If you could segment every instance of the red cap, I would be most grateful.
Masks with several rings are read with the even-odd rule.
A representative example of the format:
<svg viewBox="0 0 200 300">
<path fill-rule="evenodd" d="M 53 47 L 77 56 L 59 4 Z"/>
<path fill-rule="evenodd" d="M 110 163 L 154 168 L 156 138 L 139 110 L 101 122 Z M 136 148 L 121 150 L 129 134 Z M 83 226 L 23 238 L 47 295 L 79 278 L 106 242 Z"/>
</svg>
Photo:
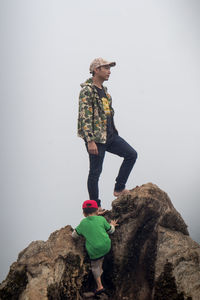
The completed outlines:
<svg viewBox="0 0 200 300">
<path fill-rule="evenodd" d="M 98 206 L 96 201 L 94 200 L 87 200 L 83 202 L 82 209 L 87 208 L 97 208 L 98 210 Z"/>
</svg>

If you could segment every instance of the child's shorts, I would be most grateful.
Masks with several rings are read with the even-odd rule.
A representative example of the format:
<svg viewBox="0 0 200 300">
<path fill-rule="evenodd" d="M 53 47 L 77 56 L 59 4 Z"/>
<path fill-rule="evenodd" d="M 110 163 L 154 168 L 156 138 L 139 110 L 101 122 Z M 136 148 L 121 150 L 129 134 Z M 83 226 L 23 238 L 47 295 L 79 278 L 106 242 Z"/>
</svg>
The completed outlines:
<svg viewBox="0 0 200 300">
<path fill-rule="evenodd" d="M 100 259 L 95 260 L 91 260 L 91 267 L 93 274 L 94 278 L 96 279 L 102 275 L 103 271 L 102 266 L 104 258 L 105 257 L 101 257 Z"/>
</svg>

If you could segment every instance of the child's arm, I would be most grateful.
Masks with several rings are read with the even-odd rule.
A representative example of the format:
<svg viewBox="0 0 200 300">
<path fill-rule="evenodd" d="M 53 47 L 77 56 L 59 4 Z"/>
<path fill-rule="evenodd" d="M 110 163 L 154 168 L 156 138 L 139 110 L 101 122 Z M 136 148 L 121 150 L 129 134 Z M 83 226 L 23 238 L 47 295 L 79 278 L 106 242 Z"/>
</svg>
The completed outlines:
<svg viewBox="0 0 200 300">
<path fill-rule="evenodd" d="M 72 233 L 72 237 L 74 238 L 78 238 L 79 236 L 75 229 L 74 229 Z"/>
<path fill-rule="evenodd" d="M 111 228 L 106 232 L 109 234 L 110 234 L 114 233 L 115 229 L 115 227 L 119 225 L 117 222 L 119 220 L 111 220 L 110 224 L 111 226 Z"/>
<path fill-rule="evenodd" d="M 72 237 L 75 239 L 82 235 L 81 227 L 82 225 L 82 220 L 79 225 L 76 227 L 75 228 L 72 233 Z"/>
</svg>

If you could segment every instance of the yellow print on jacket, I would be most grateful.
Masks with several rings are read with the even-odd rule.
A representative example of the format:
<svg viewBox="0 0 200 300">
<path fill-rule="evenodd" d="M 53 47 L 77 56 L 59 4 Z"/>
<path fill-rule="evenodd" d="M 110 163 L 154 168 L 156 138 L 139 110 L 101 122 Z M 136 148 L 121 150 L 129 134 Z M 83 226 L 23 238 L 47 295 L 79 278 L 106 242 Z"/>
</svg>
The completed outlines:
<svg viewBox="0 0 200 300">
<path fill-rule="evenodd" d="M 108 115 L 110 114 L 110 109 L 108 99 L 104 97 L 102 97 L 102 101 L 105 114 Z"/>
</svg>

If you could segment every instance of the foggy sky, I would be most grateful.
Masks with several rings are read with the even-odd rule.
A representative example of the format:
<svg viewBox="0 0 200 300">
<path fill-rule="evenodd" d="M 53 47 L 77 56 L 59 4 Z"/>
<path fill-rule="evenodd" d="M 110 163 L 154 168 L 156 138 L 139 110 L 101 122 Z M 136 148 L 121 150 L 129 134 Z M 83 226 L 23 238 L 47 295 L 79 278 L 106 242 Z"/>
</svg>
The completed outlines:
<svg viewBox="0 0 200 300">
<path fill-rule="evenodd" d="M 88 198 L 86 185 L 88 170 L 88 158 L 83 141 L 77 137 L 78 96 L 80 89 L 80 84 L 89 78 L 89 65 L 94 58 L 100 57 L 117 62 L 116 67 L 112 68 L 109 81 L 105 83 L 112 96 L 115 113 L 115 123 L 120 135 L 130 143 L 138 152 L 138 159 L 127 184 L 127 189 L 149 182 L 156 184 L 167 193 L 187 224 L 192 238 L 200 243 L 199 201 L 200 187 L 199 183 L 200 167 L 200 138 L 199 104 L 200 96 L 200 51 L 199 22 L 200 4 L 198 0 L 149 0 L 101 1 L 87 0 L 83 1 L 51 0 L 0 0 L 0 131 L 1 135 L 0 162 L 1 175 L 0 188 L 0 239 L 1 243 L 0 266 L 0 281 L 4 279 L 12 262 L 16 261 L 18 253 L 34 240 L 47 240 L 50 233 L 68 224 L 75 227 L 82 218 L 81 203 Z M 110 209 L 114 198 L 112 194 L 115 180 L 122 159 L 107 153 L 100 182 L 100 197 L 104 208 Z"/>
</svg>

